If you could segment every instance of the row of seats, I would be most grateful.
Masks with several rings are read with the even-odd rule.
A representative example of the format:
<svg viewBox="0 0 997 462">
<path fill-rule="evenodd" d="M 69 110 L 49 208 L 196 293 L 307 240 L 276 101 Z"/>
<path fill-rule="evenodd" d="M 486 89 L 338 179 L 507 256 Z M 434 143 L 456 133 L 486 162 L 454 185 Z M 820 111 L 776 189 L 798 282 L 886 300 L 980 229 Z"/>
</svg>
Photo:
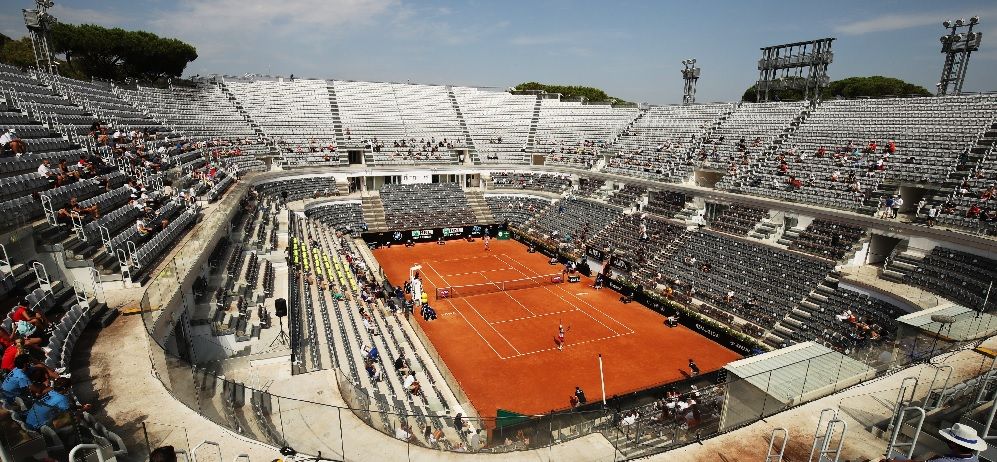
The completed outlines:
<svg viewBox="0 0 997 462">
<path fill-rule="evenodd" d="M 384 184 L 380 190 L 380 198 L 383 204 L 386 224 L 389 229 L 418 229 L 442 227 L 461 226 L 475 224 L 477 220 L 459 183 L 430 183 L 428 184 Z"/>
<path fill-rule="evenodd" d="M 556 193 L 563 193 L 572 186 L 571 177 L 567 175 L 550 173 L 541 173 L 506 171 L 490 172 L 492 184 L 499 189 L 521 189 L 541 191 Z"/>
</svg>

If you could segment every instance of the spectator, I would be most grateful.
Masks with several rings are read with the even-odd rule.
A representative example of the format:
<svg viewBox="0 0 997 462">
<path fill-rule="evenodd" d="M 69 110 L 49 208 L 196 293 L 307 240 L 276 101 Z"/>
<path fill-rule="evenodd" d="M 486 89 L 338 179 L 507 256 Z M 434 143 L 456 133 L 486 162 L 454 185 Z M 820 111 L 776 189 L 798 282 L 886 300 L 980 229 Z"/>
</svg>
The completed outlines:
<svg viewBox="0 0 997 462">
<path fill-rule="evenodd" d="M 26 413 L 25 422 L 28 428 L 36 431 L 43 426 L 53 426 L 53 421 L 62 414 L 70 410 L 71 405 L 71 401 L 69 396 L 71 384 L 70 379 L 63 377 L 58 377 L 51 386 L 44 386 L 40 393 L 40 397 Z"/>
<path fill-rule="evenodd" d="M 175 450 L 172 446 L 163 446 L 155 449 L 150 454 L 149 462 L 177 462 L 177 456 Z"/>
<path fill-rule="evenodd" d="M 18 156 L 26 153 L 26 146 L 24 142 L 17 137 L 15 129 L 12 128 L 0 135 L 0 157 L 7 157 Z"/>
<path fill-rule="evenodd" d="M 574 395 L 577 399 L 579 405 L 584 405 L 588 402 L 587 401 L 584 391 L 578 386 L 577 385 L 575 390 Z"/>
</svg>

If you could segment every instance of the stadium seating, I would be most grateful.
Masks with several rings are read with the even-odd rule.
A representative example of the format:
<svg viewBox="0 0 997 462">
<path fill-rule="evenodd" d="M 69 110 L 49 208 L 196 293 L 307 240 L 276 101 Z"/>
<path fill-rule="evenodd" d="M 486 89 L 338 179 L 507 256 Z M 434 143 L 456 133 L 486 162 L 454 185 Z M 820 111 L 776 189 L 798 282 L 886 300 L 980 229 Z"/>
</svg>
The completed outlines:
<svg viewBox="0 0 997 462">
<path fill-rule="evenodd" d="M 832 222 L 820 219 L 816 219 L 803 230 L 793 229 L 787 230 L 782 238 L 789 248 L 834 261 L 840 261 L 866 233 L 860 228 Z"/>
<path fill-rule="evenodd" d="M 264 134 L 274 139 L 289 165 L 303 164 L 312 165 L 320 164 L 339 165 L 345 161 L 336 150 L 336 138 L 334 118 L 329 97 L 329 83 L 323 80 L 297 79 L 288 81 L 258 80 L 247 82 L 231 79 L 222 83 L 252 120 L 257 123 Z"/>
<path fill-rule="evenodd" d="M 782 156 L 750 159 L 751 165 L 741 170 L 739 178 L 722 181 L 719 187 L 741 192 L 793 200 L 831 207 L 857 210 L 867 213 L 873 213 L 880 184 L 905 182 L 942 184 L 955 169 L 961 153 L 968 151 L 989 126 L 990 116 L 997 107 L 997 97 L 990 95 L 975 95 L 932 98 L 892 98 L 873 100 L 837 100 L 821 102 L 778 149 Z M 785 179 L 790 175 L 802 180 L 802 187 L 795 189 L 785 186 Z M 780 164 L 784 159 L 788 168 L 781 172 Z M 892 142 L 895 152 L 888 152 Z"/>
<path fill-rule="evenodd" d="M 550 199 L 541 198 L 522 195 L 493 195 L 489 194 L 484 196 L 496 220 L 502 223 L 508 222 L 509 226 L 520 227 L 525 223 L 535 216 L 545 212 L 551 208 L 552 202 Z"/>
<path fill-rule="evenodd" d="M 426 229 L 476 224 L 477 220 L 459 183 L 432 183 L 430 184 L 386 184 L 380 188 L 380 198 L 384 205 L 385 219 L 388 229 Z"/>
<path fill-rule="evenodd" d="M 710 222 L 711 228 L 728 233 L 746 236 L 763 218 L 768 216 L 767 212 L 763 210 L 750 207 L 731 204 L 733 205 L 719 205 L 715 210 L 715 214 L 711 217 Z"/>
<path fill-rule="evenodd" d="M 320 221 L 325 225 L 332 229 L 349 233 L 366 231 L 367 226 L 364 220 L 361 204 L 357 202 L 334 202 L 332 203 L 326 203 L 314 208 L 309 209 L 305 212 L 309 219 Z"/>
<path fill-rule="evenodd" d="M 453 87 L 453 92 L 474 143 L 475 149 L 480 161 L 484 163 L 516 164 L 529 163 L 526 152 L 529 131 L 536 107 L 539 102 L 536 95 L 516 95 L 505 92 L 492 91 L 463 87 Z"/>
<path fill-rule="evenodd" d="M 492 184 L 499 189 L 522 189 L 551 192 L 556 193 L 562 193 L 571 187 L 572 183 L 569 176 L 561 174 L 522 172 L 494 171 L 490 173 Z"/>
<path fill-rule="evenodd" d="M 997 278 L 997 261 L 977 255 L 940 246 L 937 246 L 921 259 L 904 253 L 889 260 L 885 269 L 899 274 L 899 278 L 904 282 L 937 294 L 969 308 L 976 310 L 982 307 L 991 283 Z M 990 296 L 985 309 L 990 310 L 997 308 L 997 297 Z"/>
<path fill-rule="evenodd" d="M 733 104 L 707 104 L 705 105 L 671 106 L 654 106 L 641 113 L 630 127 L 626 129 L 615 143 L 616 155 L 609 159 L 605 171 L 630 176 L 667 182 L 681 182 L 686 180 L 693 170 L 693 150 L 711 128 L 724 116 L 734 110 Z"/>
<path fill-rule="evenodd" d="M 618 218 L 621 214 L 620 209 L 598 202 L 573 198 L 567 198 L 559 201 L 546 213 L 537 216 L 522 226 L 531 233 L 558 243 L 569 251 L 582 248 L 587 240 L 597 234 L 610 223 Z"/>
</svg>

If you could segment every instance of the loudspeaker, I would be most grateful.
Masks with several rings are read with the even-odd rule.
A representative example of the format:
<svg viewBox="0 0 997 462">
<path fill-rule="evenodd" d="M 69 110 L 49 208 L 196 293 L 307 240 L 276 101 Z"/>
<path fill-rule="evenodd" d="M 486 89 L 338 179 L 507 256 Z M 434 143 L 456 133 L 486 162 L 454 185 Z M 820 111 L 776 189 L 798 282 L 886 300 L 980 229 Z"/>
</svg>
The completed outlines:
<svg viewBox="0 0 997 462">
<path fill-rule="evenodd" d="M 275 315 L 278 317 L 286 317 L 288 313 L 287 303 L 284 298 L 279 298 L 275 300 Z"/>
</svg>

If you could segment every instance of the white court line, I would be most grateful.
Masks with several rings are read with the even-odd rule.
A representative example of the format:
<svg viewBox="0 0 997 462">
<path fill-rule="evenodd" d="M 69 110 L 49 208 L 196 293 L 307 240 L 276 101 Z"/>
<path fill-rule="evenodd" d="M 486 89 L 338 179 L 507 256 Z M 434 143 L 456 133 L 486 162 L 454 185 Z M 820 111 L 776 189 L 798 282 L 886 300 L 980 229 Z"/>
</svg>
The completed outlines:
<svg viewBox="0 0 997 462">
<path fill-rule="evenodd" d="M 610 316 L 601 309 L 564 288 L 563 285 L 556 285 L 560 290 L 569 295 L 598 312 L 622 327 L 627 330 L 630 335 L 636 332 L 634 330 L 625 324 L 619 321 L 614 317 Z M 539 274 L 536 271 L 521 263 L 512 258 L 513 262 L 528 269 L 535 274 Z"/>
<path fill-rule="evenodd" d="M 533 316 L 537 316 L 535 314 L 515 297 L 511 295 L 508 291 L 501 291 L 503 293 L 529 313 Z M 483 274 L 480 275 L 488 281 L 486 282 L 493 283 L 488 277 Z"/>
<path fill-rule="evenodd" d="M 490 253 L 485 255 L 479 255 L 475 256 L 463 257 L 448 259 L 443 259 L 431 260 L 437 262 L 446 262 L 459 261 L 472 260 L 477 259 L 490 258 Z"/>
<path fill-rule="evenodd" d="M 451 306 L 464 320 L 467 324 L 481 339 L 500 359 L 504 360 L 507 359 L 497 352 L 497 351 L 469 321 L 463 314 L 460 310 L 457 309 L 453 302 L 449 299 L 446 300 Z"/>
<path fill-rule="evenodd" d="M 575 311 L 580 311 L 577 307 L 572 309 L 539 314 L 537 315 L 523 317 L 504 320 L 498 321 L 493 322 L 492 324 L 497 324 L 524 320 L 531 319 L 559 314 L 567 313 Z"/>
<path fill-rule="evenodd" d="M 431 270 L 435 273 L 440 277 L 444 287 L 448 287 L 451 285 L 446 281 L 445 277 L 434 268 L 431 263 L 426 263 L 426 264 L 429 268 Z"/>
<path fill-rule="evenodd" d="M 498 335 L 518 354 L 520 353 L 518 349 L 505 337 L 500 332 L 495 329 L 494 325 L 491 323 L 483 316 L 478 311 L 466 298 L 460 299 L 465 302 L 471 309 L 475 311 L 482 320 L 487 323 L 492 330 Z"/>
<path fill-rule="evenodd" d="M 606 340 L 627 335 L 626 333 L 621 333 L 617 334 L 583 341 L 569 343 L 565 341 L 564 348 L 569 348 L 574 346 Z M 509 359 L 551 351 L 557 350 L 557 347 L 551 347 L 549 348 L 543 349 L 522 353 L 504 358 L 502 359 Z"/>
<path fill-rule="evenodd" d="M 620 333 L 611 328 L 601 321 L 596 319 L 583 310 L 578 309 L 598 323 L 614 334 L 619 335 Z M 543 288 L 553 295 L 556 296 L 569 305 L 578 308 L 577 306 L 570 302 L 562 296 L 557 294 L 546 285 L 544 285 Z M 519 262 L 516 262 L 514 258 L 512 261 L 526 268 L 539 277 L 539 274 L 534 270 Z M 575 296 L 575 298 L 592 308 L 597 310 L 599 310 L 589 303 Z M 631 334 L 634 332 L 622 324 L 617 321 L 616 322 L 629 330 Z M 525 276 L 530 277 L 520 270 L 518 271 Z M 567 294 L 571 293 L 563 289 L 562 290 Z M 567 284 L 566 280 L 563 284 Z M 599 311 L 604 315 L 606 314 Z"/>
<path fill-rule="evenodd" d="M 446 276 L 461 276 L 473 274 L 477 274 L 487 272 L 505 271 L 514 270 L 514 268 L 510 267 L 501 268 L 484 270 L 473 271 L 462 273 L 455 273 L 449 274 Z"/>
<path fill-rule="evenodd" d="M 492 324 L 485 318 L 480 313 L 472 304 L 465 299 L 462 299 L 485 323 L 508 344 L 517 354 L 520 353 L 518 349 L 506 338 L 492 326 Z M 472 328 L 499 357 L 501 359 L 506 359 L 495 350 L 495 349 L 480 333 L 459 310 L 456 310 L 456 307 L 450 299 L 447 300 Z M 446 286 L 450 286 L 446 280 L 431 264 L 427 263 L 427 266 L 435 273 L 440 276 Z"/>
</svg>

